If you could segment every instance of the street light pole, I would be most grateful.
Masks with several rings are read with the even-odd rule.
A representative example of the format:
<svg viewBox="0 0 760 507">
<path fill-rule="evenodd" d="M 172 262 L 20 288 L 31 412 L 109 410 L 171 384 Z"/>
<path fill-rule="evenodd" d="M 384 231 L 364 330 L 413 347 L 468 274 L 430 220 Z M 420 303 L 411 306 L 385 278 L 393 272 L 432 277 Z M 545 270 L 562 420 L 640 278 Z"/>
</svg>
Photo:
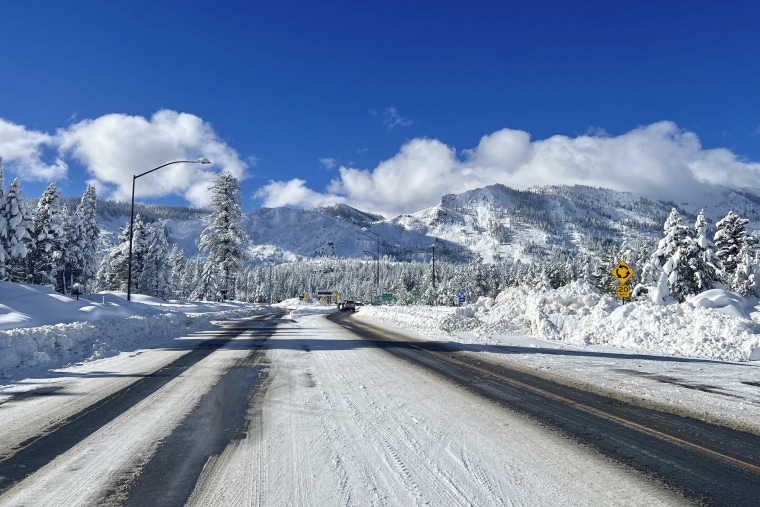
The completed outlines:
<svg viewBox="0 0 760 507">
<path fill-rule="evenodd" d="M 127 296 L 127 301 L 131 301 L 132 262 L 133 242 L 134 212 L 135 190 L 135 183 L 136 179 L 169 165 L 180 163 L 190 163 L 209 164 L 211 163 L 206 157 L 195 160 L 180 160 L 174 161 L 161 165 L 150 170 L 133 176 L 132 187 L 130 224 L 129 233 L 128 273 Z"/>
<path fill-rule="evenodd" d="M 269 303 L 270 307 L 272 303 L 272 264 L 270 264 L 269 267 L 269 284 L 268 295 Z"/>
<path fill-rule="evenodd" d="M 379 257 L 380 245 L 379 234 L 373 231 L 366 227 L 362 227 L 361 231 L 369 232 L 375 235 L 377 240 L 377 247 L 376 264 L 375 285 L 378 293 L 377 296 L 380 296 L 379 292 L 380 280 L 380 270 Z"/>
<path fill-rule="evenodd" d="M 436 288 L 435 269 L 435 244 L 431 244 L 432 250 L 432 285 L 434 292 Z"/>
</svg>

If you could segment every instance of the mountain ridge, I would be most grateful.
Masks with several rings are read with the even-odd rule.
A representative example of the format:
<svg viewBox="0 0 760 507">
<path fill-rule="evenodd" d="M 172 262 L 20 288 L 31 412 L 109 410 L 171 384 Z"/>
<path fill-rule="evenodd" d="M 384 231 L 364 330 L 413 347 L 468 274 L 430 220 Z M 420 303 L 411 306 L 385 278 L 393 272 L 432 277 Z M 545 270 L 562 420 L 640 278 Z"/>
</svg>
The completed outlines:
<svg viewBox="0 0 760 507">
<path fill-rule="evenodd" d="M 262 208 L 246 213 L 245 227 L 252 241 L 249 251 L 253 264 L 280 263 L 324 256 L 355 258 L 375 258 L 379 245 L 380 255 L 403 261 L 431 259 L 432 253 L 456 262 L 463 262 L 479 257 L 488 262 L 507 260 L 528 262 L 536 255 L 557 247 L 593 254 L 619 245 L 623 240 L 655 242 L 661 237 L 663 224 L 672 208 L 678 209 L 685 224 L 692 225 L 701 207 L 654 200 L 638 194 L 582 185 L 551 185 L 519 190 L 497 184 L 456 194 L 447 194 L 434 206 L 411 213 L 388 217 L 366 212 L 345 204 L 338 204 L 310 209 L 288 208 Z M 760 220 L 760 191 L 753 189 L 733 189 L 723 188 L 704 209 L 709 222 L 713 224 L 731 210 L 750 220 L 748 230 L 754 230 Z M 166 225 L 171 245 L 175 243 L 191 257 L 199 255 L 197 248 L 198 237 L 205 226 L 208 212 L 192 208 L 187 211 L 189 218 L 182 218 L 180 211 L 162 210 L 168 218 L 156 217 Z M 102 217 L 107 243 L 113 244 L 117 235 L 112 232 L 120 220 L 127 223 L 129 219 L 106 214 Z"/>
</svg>

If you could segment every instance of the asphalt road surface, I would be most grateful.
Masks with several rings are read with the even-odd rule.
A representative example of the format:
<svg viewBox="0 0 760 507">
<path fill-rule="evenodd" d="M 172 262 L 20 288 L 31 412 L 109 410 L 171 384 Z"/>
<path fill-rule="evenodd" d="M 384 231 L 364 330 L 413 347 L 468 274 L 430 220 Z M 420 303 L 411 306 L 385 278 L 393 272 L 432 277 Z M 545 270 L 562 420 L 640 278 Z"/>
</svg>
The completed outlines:
<svg viewBox="0 0 760 507">
<path fill-rule="evenodd" d="M 564 505 L 756 505 L 760 487 L 760 437 L 691 419 L 641 408 L 596 393 L 581 391 L 486 360 L 465 346 L 441 342 L 422 342 L 358 322 L 347 314 L 317 315 L 295 321 L 275 310 L 271 315 L 229 322 L 215 330 L 178 341 L 174 348 L 138 351 L 53 375 L 26 392 L 0 401 L 0 505 Z"/>
<path fill-rule="evenodd" d="M 760 436 L 712 424 L 690 417 L 661 412 L 629 404 L 597 393 L 580 390 L 498 364 L 492 364 L 454 343 L 410 341 L 408 337 L 348 319 L 343 316 L 334 319 L 345 322 L 360 335 L 391 353 L 431 370 L 509 408 L 531 416 L 541 423 L 560 431 L 583 445 L 589 445 L 608 456 L 658 478 L 697 502 L 712 505 L 757 505 L 760 501 Z"/>
</svg>

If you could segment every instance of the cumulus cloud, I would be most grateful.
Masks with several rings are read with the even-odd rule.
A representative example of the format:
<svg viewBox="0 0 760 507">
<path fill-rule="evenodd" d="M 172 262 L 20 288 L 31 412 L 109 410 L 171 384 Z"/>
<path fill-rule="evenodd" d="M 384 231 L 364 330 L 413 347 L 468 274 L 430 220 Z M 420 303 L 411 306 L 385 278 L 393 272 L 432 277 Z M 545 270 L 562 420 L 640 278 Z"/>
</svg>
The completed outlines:
<svg viewBox="0 0 760 507">
<path fill-rule="evenodd" d="M 105 197 L 120 200 L 130 200 L 133 174 L 140 174 L 160 165 L 162 161 L 194 160 L 204 156 L 212 161 L 212 165 L 190 164 L 175 164 L 139 179 L 135 187 L 135 196 L 157 197 L 180 193 L 188 202 L 196 206 L 208 206 L 210 197 L 208 189 L 217 169 L 226 170 L 240 180 L 244 179 L 248 164 L 242 161 L 236 152 L 218 137 L 211 126 L 195 115 L 167 110 L 157 111 L 151 118 L 121 114 L 109 114 L 97 118 L 84 120 L 59 130 L 55 138 L 61 152 L 74 157 L 85 167 L 99 191 L 104 191 Z"/>
<path fill-rule="evenodd" d="M 305 185 L 305 181 L 301 179 L 293 179 L 286 182 L 271 181 L 257 191 L 254 197 L 264 199 L 264 207 L 278 207 L 291 206 L 305 208 L 310 208 L 324 206 L 344 202 L 344 198 L 334 195 L 322 194 L 309 189 Z"/>
<path fill-rule="evenodd" d="M 41 132 L 29 130 L 25 127 L 0 118 L 0 155 L 10 170 L 21 175 L 26 179 L 34 181 L 50 181 L 64 178 L 67 173 L 68 165 L 60 158 L 54 156 L 52 162 L 43 161 L 45 151 L 56 146 L 54 136 Z"/>
<path fill-rule="evenodd" d="M 437 204 L 443 194 L 456 193 L 497 183 L 520 189 L 540 185 L 581 184 L 634 192 L 656 199 L 698 204 L 719 185 L 731 187 L 749 186 L 760 187 L 760 163 L 741 160 L 727 149 L 703 149 L 696 134 L 678 128 L 673 122 L 664 121 L 634 129 L 619 136 L 611 136 L 599 130 L 575 137 L 557 136 L 535 141 L 524 131 L 505 129 L 483 136 L 477 146 L 460 152 L 438 140 L 417 138 L 403 145 L 398 153 L 373 169 L 364 169 L 340 166 L 338 176 L 323 193 L 308 189 L 302 179 L 289 182 L 271 182 L 256 194 L 269 205 L 317 206 L 332 199 L 387 216 L 416 211 Z"/>
</svg>

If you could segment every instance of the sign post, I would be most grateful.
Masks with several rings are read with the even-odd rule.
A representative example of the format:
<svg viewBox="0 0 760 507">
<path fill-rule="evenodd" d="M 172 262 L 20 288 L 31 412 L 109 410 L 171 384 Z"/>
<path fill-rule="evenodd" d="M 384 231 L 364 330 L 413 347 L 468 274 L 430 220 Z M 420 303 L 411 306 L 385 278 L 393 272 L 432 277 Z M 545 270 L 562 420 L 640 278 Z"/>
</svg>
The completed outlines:
<svg viewBox="0 0 760 507">
<path fill-rule="evenodd" d="M 621 298 L 625 303 L 625 299 L 630 298 L 630 287 L 627 283 L 635 273 L 633 269 L 624 261 L 620 261 L 611 271 L 612 276 L 618 280 L 619 284 L 616 289 L 616 297 Z"/>
</svg>

